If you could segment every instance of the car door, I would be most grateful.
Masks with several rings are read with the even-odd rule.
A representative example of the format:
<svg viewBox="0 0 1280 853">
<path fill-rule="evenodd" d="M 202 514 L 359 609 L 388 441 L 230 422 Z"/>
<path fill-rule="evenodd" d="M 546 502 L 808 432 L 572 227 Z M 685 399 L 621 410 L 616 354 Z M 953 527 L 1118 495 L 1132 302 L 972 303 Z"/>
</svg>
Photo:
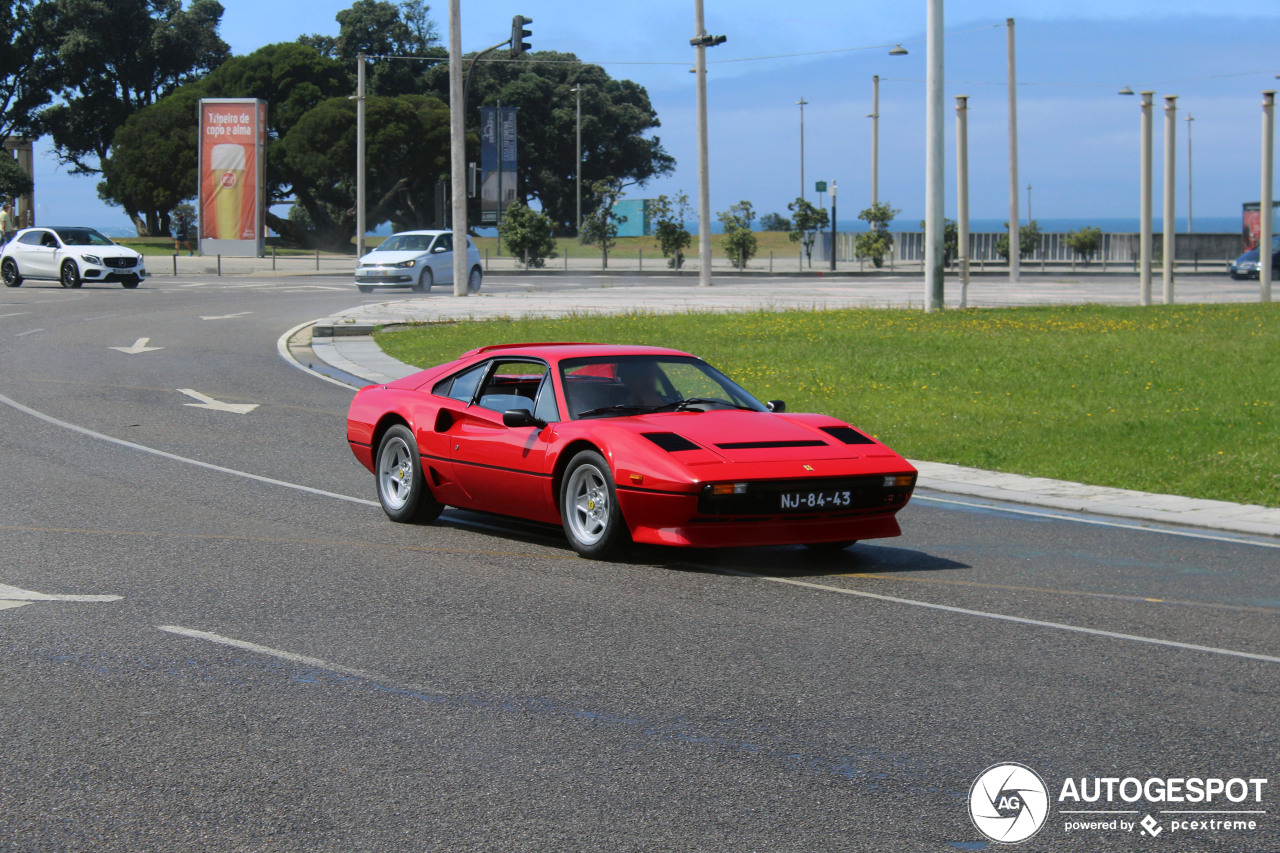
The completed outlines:
<svg viewBox="0 0 1280 853">
<path fill-rule="evenodd" d="M 453 279 L 453 239 L 452 234 L 439 234 L 431 247 L 429 258 L 434 281 L 439 284 L 451 284 Z"/>
<path fill-rule="evenodd" d="M 546 402 L 550 401 L 552 418 L 559 419 L 554 412 L 554 394 L 547 365 L 541 361 L 496 359 L 472 404 L 461 412 L 448 431 L 451 440 L 454 476 L 479 509 L 518 517 L 554 521 L 554 507 L 550 495 L 550 474 L 546 450 L 555 427 L 508 427 L 503 424 L 503 412 L 512 409 L 536 410 L 548 422 Z M 539 400 L 544 387 L 548 393 L 548 400 Z"/>
<path fill-rule="evenodd" d="M 16 253 L 20 271 L 23 276 L 34 278 L 56 278 L 58 274 L 56 267 L 57 254 L 60 244 L 53 232 L 42 229 L 24 233 L 15 244 Z"/>
</svg>

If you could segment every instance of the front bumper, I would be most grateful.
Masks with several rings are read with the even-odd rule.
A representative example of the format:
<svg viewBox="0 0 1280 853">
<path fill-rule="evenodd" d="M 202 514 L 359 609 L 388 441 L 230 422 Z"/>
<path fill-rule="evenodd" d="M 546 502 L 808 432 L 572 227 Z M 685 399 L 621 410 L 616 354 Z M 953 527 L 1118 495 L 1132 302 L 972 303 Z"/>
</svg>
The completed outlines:
<svg viewBox="0 0 1280 853">
<path fill-rule="evenodd" d="M 650 544 L 703 548 L 795 545 L 894 537 L 902 534 L 895 515 L 907 501 L 891 507 L 854 509 L 834 512 L 708 515 L 699 512 L 699 495 L 648 492 L 621 487 L 617 488 L 619 504 L 635 542 Z"/>
<path fill-rule="evenodd" d="M 81 277 L 84 281 L 107 282 L 120 282 L 136 278 L 141 281 L 148 276 L 144 266 L 140 265 L 132 268 L 114 268 L 104 269 L 100 267 L 88 266 L 81 271 Z"/>
<path fill-rule="evenodd" d="M 355 273 L 355 284 L 362 286 L 394 286 L 413 285 L 416 281 L 418 270 L 414 268 L 372 268 L 368 269 L 358 269 Z"/>
</svg>

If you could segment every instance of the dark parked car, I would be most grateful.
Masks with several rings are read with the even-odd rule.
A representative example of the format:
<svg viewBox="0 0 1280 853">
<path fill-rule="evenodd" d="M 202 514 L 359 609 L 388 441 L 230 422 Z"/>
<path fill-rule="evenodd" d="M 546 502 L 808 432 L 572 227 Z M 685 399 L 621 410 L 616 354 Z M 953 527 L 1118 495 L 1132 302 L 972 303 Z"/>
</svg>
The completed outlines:
<svg viewBox="0 0 1280 853">
<path fill-rule="evenodd" d="M 1229 264 L 1228 271 L 1230 276 L 1233 280 L 1244 279 L 1256 279 L 1260 277 L 1259 249 L 1255 248 L 1247 251 Z M 1273 238 L 1272 269 L 1272 280 L 1280 280 L 1280 238 Z"/>
</svg>

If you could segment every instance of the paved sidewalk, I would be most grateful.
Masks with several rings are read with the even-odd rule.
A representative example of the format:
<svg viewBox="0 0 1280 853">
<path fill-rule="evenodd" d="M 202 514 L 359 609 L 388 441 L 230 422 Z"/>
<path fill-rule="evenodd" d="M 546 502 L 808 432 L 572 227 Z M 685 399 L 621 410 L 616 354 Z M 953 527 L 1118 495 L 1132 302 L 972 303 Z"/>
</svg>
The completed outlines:
<svg viewBox="0 0 1280 853">
<path fill-rule="evenodd" d="M 310 357 L 326 366 L 319 371 L 354 386 L 389 382 L 418 370 L 383 353 L 370 334 L 378 326 L 418 322 L 633 311 L 746 310 L 766 308 L 919 305 L 920 283 L 884 282 L 857 285 L 774 279 L 759 283 L 729 284 L 706 290 L 673 279 L 659 283 L 622 283 L 607 287 L 579 287 L 548 290 L 538 285 L 516 286 L 465 299 L 439 295 L 362 305 L 323 319 L 293 335 L 289 348 L 298 362 Z M 1103 487 L 912 460 L 920 470 L 919 488 L 931 491 L 1028 505 L 1060 511 L 1090 513 L 1150 523 L 1187 526 L 1280 539 L 1280 509 Z M 1136 302 L 1135 288 L 1105 282 L 1053 281 L 1011 285 L 1006 281 L 977 283 L 970 289 L 970 304 L 1034 304 L 1114 301 L 1122 304 Z M 1215 282 L 1183 282 L 1179 291 L 1180 301 L 1231 302 L 1256 300 L 1256 291 Z"/>
</svg>

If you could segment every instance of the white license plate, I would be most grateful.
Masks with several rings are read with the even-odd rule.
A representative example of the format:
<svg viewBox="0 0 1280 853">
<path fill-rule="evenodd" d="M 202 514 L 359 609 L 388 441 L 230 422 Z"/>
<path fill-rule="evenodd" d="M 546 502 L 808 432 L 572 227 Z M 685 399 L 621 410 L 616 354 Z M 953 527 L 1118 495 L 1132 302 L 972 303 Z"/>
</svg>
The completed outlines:
<svg viewBox="0 0 1280 853">
<path fill-rule="evenodd" d="M 852 492 L 848 490 L 816 490 L 782 493 L 779 497 L 779 509 L 786 511 L 791 510 L 796 511 L 841 509 L 852 505 Z"/>
</svg>

